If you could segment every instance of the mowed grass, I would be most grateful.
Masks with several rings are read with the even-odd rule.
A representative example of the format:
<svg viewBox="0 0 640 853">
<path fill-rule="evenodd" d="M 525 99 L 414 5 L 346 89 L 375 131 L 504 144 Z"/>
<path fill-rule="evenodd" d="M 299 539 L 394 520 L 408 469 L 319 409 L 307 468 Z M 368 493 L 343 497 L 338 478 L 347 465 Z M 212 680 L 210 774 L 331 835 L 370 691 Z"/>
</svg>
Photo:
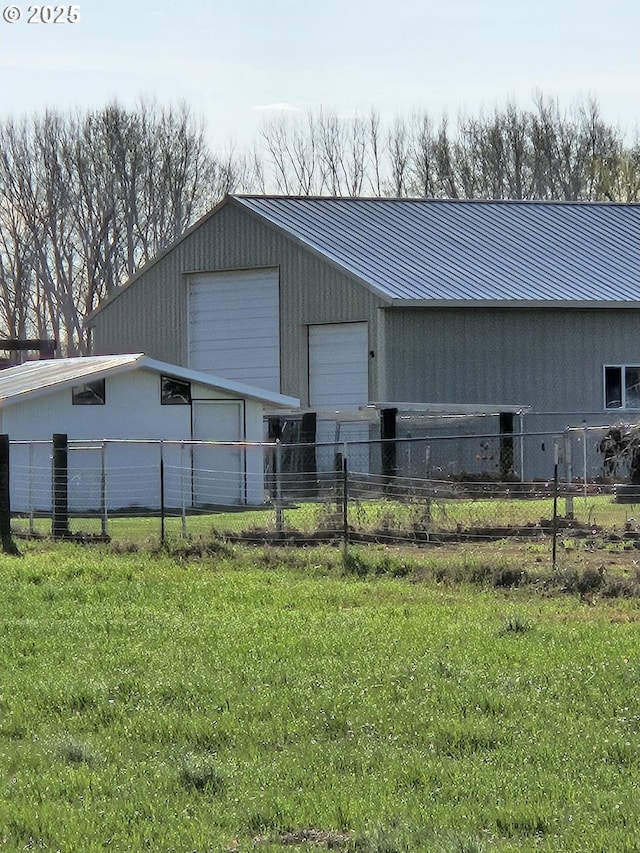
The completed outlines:
<svg viewBox="0 0 640 853">
<path fill-rule="evenodd" d="M 448 551 L 399 560 L 394 552 L 357 551 L 354 563 L 361 570 L 371 558 L 399 572 L 345 575 L 336 550 L 221 549 L 219 554 L 195 559 L 179 548 L 174 554 L 119 554 L 79 546 L 30 545 L 22 558 L 0 557 L 2 655 L 0 677 L 0 850 L 255 851 L 336 849 L 356 853 L 478 853 L 482 851 L 634 851 L 640 837 L 640 612 L 637 598 L 585 604 L 576 595 L 535 593 L 530 589 L 487 589 L 432 580 L 437 561 L 461 562 Z"/>
</svg>

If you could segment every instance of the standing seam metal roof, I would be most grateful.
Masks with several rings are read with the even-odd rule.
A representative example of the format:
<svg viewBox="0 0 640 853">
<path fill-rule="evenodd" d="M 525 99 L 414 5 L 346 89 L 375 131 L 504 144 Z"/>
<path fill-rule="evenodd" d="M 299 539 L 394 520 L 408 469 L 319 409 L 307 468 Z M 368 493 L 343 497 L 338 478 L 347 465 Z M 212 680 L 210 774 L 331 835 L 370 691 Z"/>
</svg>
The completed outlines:
<svg viewBox="0 0 640 853">
<path fill-rule="evenodd" d="M 0 371 L 0 408 L 36 394 L 42 394 L 65 386 L 90 382 L 94 379 L 139 367 L 177 377 L 241 396 L 254 398 L 273 407 L 295 408 L 300 404 L 297 399 L 228 379 L 215 376 L 151 359 L 142 353 L 95 356 L 32 361 Z"/>
<path fill-rule="evenodd" d="M 640 205 L 576 202 L 503 201 L 408 199 L 367 199 L 255 196 L 235 196 L 233 200 L 368 284 L 391 301 L 447 301 L 640 302 Z"/>
</svg>

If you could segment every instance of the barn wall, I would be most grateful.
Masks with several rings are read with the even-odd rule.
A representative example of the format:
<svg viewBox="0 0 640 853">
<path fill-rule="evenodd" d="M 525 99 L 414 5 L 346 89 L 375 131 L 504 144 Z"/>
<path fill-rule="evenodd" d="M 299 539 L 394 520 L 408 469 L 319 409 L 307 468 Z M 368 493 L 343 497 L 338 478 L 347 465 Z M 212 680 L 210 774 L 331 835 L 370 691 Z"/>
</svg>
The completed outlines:
<svg viewBox="0 0 640 853">
<path fill-rule="evenodd" d="M 603 394 L 603 364 L 640 363 L 640 310 L 594 309 L 506 309 L 386 310 L 386 324 L 387 398 L 395 400 L 439 403 L 526 404 L 538 412 L 589 413 L 601 421 L 604 415 Z"/>
<path fill-rule="evenodd" d="M 142 351 L 153 358 L 187 366 L 187 283 L 189 273 L 250 268 L 277 267 L 280 275 L 281 392 L 300 399 L 305 406 L 308 399 L 307 364 L 307 324 L 368 321 L 370 350 L 376 351 L 378 341 L 377 314 L 382 301 L 370 291 L 326 262 L 231 202 L 207 219 L 163 257 L 153 264 L 118 295 L 92 321 L 94 355 Z M 370 398 L 378 397 L 377 362 L 373 356 L 370 361 Z"/>
</svg>

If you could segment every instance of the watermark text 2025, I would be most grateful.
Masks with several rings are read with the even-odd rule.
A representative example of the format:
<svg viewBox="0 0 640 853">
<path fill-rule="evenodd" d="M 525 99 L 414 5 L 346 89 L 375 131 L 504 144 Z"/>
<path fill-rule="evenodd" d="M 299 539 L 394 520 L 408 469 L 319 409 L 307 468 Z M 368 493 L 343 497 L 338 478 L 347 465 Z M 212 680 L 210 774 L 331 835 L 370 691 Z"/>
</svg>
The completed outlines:
<svg viewBox="0 0 640 853">
<path fill-rule="evenodd" d="M 80 5 L 67 6 L 59 5 L 31 5 L 25 8 L 18 5 L 8 5 L 2 9 L 2 18 L 7 23 L 13 24 L 24 21 L 29 24 L 74 24 L 80 22 Z"/>
</svg>

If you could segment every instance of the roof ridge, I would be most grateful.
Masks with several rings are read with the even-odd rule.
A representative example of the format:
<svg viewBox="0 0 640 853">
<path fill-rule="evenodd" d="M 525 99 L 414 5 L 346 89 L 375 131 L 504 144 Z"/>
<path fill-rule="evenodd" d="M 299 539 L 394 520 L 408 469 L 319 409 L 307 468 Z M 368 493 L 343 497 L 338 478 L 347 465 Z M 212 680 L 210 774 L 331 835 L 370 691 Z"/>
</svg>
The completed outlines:
<svg viewBox="0 0 640 853">
<path fill-rule="evenodd" d="M 252 201 L 281 201 L 320 202 L 320 201 L 353 203 L 360 202 L 372 203 L 470 205 L 512 205 L 604 207 L 608 208 L 629 207 L 640 207 L 640 202 L 630 202 L 599 200 L 575 199 L 561 199 L 469 198 L 444 198 L 420 196 L 345 196 L 321 195 L 266 194 L 232 194 L 228 197 L 241 202 L 245 200 Z"/>
</svg>

